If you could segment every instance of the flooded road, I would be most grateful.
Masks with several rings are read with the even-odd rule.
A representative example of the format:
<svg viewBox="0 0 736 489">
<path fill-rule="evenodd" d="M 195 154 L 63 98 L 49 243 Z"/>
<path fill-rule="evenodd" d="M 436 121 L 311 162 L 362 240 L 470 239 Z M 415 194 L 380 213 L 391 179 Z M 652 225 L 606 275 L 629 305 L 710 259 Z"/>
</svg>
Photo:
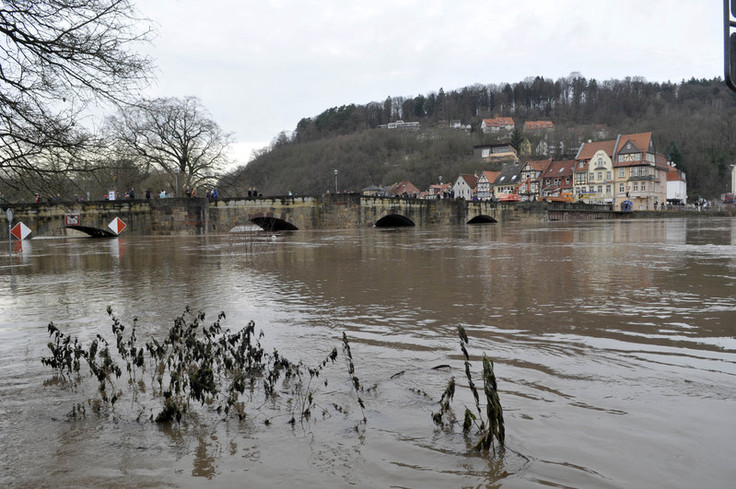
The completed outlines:
<svg viewBox="0 0 736 489">
<path fill-rule="evenodd" d="M 368 229 L 349 231 L 189 237 L 122 237 L 111 241 L 80 238 L 30 240 L 14 250 L 11 264 L 6 246 L 0 261 L 0 487 L 426 487 L 732 488 L 736 475 L 736 331 L 736 219 L 687 219 L 557 223 L 533 227 L 508 224 L 428 229 Z M 316 394 L 326 416 L 292 426 L 279 417 L 268 427 L 257 417 L 241 422 L 206 411 L 173 427 L 138 420 L 127 398 L 114 415 L 67 418 L 73 404 L 96 393 L 67 390 L 51 381 L 52 372 L 39 361 L 48 354 L 48 322 L 85 341 L 110 331 L 108 304 L 126 325 L 137 316 L 139 337 L 161 337 L 187 305 L 213 319 L 220 310 L 228 314 L 224 325 L 236 330 L 252 319 L 264 334 L 264 343 L 292 360 L 314 365 L 341 343 L 343 331 L 350 339 L 356 372 L 363 384 L 376 387 L 364 396 L 366 424 L 359 423 L 361 412 L 338 381 Z M 472 407 L 456 328 L 461 325 L 467 330 L 473 371 L 479 375 L 483 353 L 493 359 L 506 426 L 506 451 L 494 454 L 475 453 L 459 428 L 441 430 L 431 420 L 450 375 L 459 383 L 453 407 L 461 423 L 465 406 Z M 334 403 L 351 407 L 342 414 L 330 409 Z"/>
</svg>

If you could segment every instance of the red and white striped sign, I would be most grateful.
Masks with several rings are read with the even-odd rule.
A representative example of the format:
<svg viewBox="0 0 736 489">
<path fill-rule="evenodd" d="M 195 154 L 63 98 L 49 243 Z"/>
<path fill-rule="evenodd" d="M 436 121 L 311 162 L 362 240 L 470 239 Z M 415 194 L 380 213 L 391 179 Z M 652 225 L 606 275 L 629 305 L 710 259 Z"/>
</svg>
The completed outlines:
<svg viewBox="0 0 736 489">
<path fill-rule="evenodd" d="M 108 226 L 116 235 L 118 235 L 125 229 L 127 225 L 120 219 L 116 217 Z"/>
<path fill-rule="evenodd" d="M 19 222 L 12 228 L 11 233 L 16 239 L 21 240 L 25 239 L 31 232 L 29 228 L 21 222 Z"/>
</svg>

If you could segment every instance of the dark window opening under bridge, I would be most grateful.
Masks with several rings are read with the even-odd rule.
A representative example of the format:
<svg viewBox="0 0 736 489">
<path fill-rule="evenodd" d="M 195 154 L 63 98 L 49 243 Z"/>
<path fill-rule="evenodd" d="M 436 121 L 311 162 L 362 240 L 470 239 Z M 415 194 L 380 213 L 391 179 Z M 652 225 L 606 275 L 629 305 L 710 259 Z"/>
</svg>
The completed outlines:
<svg viewBox="0 0 736 489">
<path fill-rule="evenodd" d="M 258 217 L 250 220 L 253 223 L 259 226 L 266 231 L 289 231 L 298 230 L 298 228 L 292 224 L 288 222 L 278 218 L 268 217 Z"/>
<path fill-rule="evenodd" d="M 375 227 L 411 227 L 416 225 L 411 219 L 401 215 L 393 214 L 392 215 L 388 215 L 380 219 L 375 223 Z"/>
<path fill-rule="evenodd" d="M 497 223 L 497 220 L 489 216 L 485 215 L 480 215 L 471 219 L 467 224 L 480 224 L 493 223 Z"/>
</svg>

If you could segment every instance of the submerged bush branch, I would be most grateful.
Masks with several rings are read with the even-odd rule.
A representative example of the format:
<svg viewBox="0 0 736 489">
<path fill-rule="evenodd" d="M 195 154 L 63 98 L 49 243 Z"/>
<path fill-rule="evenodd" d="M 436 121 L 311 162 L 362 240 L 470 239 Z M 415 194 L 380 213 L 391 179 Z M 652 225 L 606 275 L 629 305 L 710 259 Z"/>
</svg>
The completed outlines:
<svg viewBox="0 0 736 489">
<path fill-rule="evenodd" d="M 140 346 L 136 333 L 137 317 L 127 334 L 125 327 L 108 307 L 114 344 L 98 333 L 87 348 L 76 338 L 66 335 L 50 322 L 48 329 L 51 341 L 47 344 L 52 356 L 41 358 L 42 363 L 52 369 L 64 384 L 76 387 L 83 382 L 82 367 L 86 361 L 90 376 L 98 381 L 97 398 L 88 400 L 87 404 L 110 408 L 126 393 L 130 393 L 133 403 L 138 402 L 141 414 L 145 411 L 145 400 L 160 405 L 160 411 L 147 417 L 153 422 L 181 421 L 195 405 L 243 420 L 247 417 L 249 404 L 256 413 L 264 410 L 267 400 L 272 409 L 278 409 L 279 405 L 300 406 L 297 413 L 292 408 L 291 421 L 308 419 L 315 405 L 315 389 L 310 381 L 337 359 L 338 351 L 335 347 L 317 367 L 307 368 L 301 362 L 293 363 L 275 351 L 268 353 L 260 341 L 264 333 L 256 334 L 254 321 L 234 332 L 221 326 L 226 314 L 220 313 L 211 325 L 205 325 L 205 313 L 193 313 L 188 309 L 174 320 L 174 324 L 162 340 L 154 338 Z M 71 413 L 74 417 L 87 415 L 83 403 L 76 403 Z M 357 392 L 359 385 L 351 367 L 350 378 Z M 127 384 L 119 380 L 125 370 L 128 374 Z M 346 342 L 348 363 L 352 365 L 349 347 Z M 362 399 L 358 396 L 358 402 L 363 410 Z M 139 394 L 147 394 L 146 399 L 140 399 Z M 309 382 L 301 381 L 308 374 Z"/>
<path fill-rule="evenodd" d="M 463 327 L 459 325 L 458 332 L 460 340 L 460 345 L 464 360 L 464 368 L 469 388 L 473 396 L 476 414 L 466 406 L 463 418 L 463 433 L 469 434 L 472 427 L 476 424 L 480 439 L 474 444 L 474 448 L 486 451 L 493 448 L 495 452 L 494 439 L 500 448 L 504 448 L 505 440 L 505 429 L 502 409 L 497 389 L 497 383 L 493 367 L 493 362 L 484 355 L 483 360 L 483 391 L 486 403 L 485 416 L 483 414 L 481 407 L 479 394 L 472 377 L 471 370 L 470 357 L 467 348 L 469 341 L 467 334 Z M 434 422 L 439 425 L 444 425 L 446 416 L 452 412 L 450 404 L 455 394 L 455 380 L 452 376 L 439 402 L 440 410 L 432 415 Z"/>
</svg>

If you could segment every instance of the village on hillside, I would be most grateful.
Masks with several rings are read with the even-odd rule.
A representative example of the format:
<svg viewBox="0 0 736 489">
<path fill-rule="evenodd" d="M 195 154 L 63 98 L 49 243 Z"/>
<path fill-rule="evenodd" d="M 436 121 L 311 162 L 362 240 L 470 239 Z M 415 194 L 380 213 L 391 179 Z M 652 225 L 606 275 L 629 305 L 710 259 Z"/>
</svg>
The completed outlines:
<svg viewBox="0 0 736 489">
<path fill-rule="evenodd" d="M 683 206 L 687 201 L 687 182 L 685 173 L 656 151 L 651 132 L 633 134 L 620 134 L 614 139 L 582 143 L 573 159 L 556 160 L 552 158 L 521 162 L 516 150 L 511 144 L 494 144 L 474 147 L 474 155 L 484 163 L 502 162 L 500 171 L 483 171 L 473 174 L 461 174 L 445 182 L 440 175 L 437 183 L 422 191 L 410 182 L 398 182 L 388 187 L 368 187 L 362 190 L 363 195 L 374 195 L 425 198 L 460 198 L 468 200 L 488 200 L 502 202 L 543 201 L 577 202 L 607 205 L 618 211 L 658 210 L 673 206 Z M 514 131 L 514 120 L 508 116 L 491 119 L 484 119 L 481 125 L 482 132 L 489 133 Z M 551 121 L 526 121 L 525 130 L 543 130 L 555 127 Z"/>
</svg>

